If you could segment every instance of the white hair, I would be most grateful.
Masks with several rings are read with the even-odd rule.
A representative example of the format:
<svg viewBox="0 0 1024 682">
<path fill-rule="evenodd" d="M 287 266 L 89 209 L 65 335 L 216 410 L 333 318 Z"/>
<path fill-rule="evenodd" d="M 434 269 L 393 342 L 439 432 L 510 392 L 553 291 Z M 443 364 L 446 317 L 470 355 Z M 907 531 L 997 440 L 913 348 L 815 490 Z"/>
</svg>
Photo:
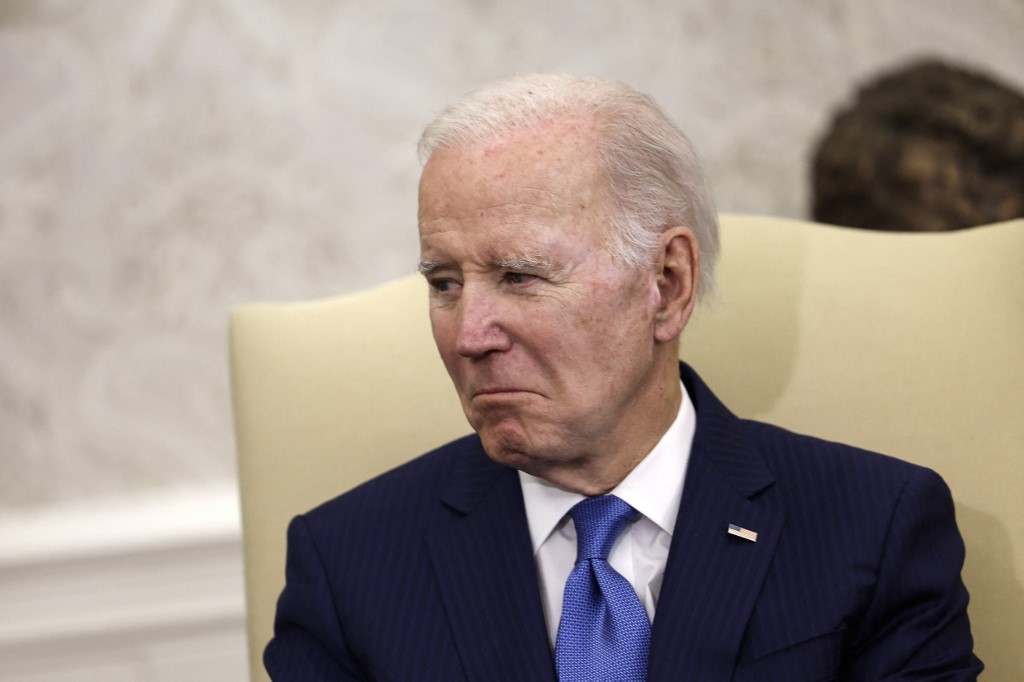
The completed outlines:
<svg viewBox="0 0 1024 682">
<path fill-rule="evenodd" d="M 667 117 L 652 99 L 621 82 L 559 75 L 537 74 L 491 84 L 446 107 L 424 130 L 418 148 L 421 162 L 425 163 L 436 149 L 460 149 L 513 130 L 534 127 L 542 122 L 562 117 L 589 115 L 597 129 L 596 152 L 606 174 L 612 207 L 612 252 L 622 263 L 635 268 L 643 268 L 652 263 L 660 234 L 673 226 L 688 226 L 696 236 L 702 257 L 698 294 L 705 295 L 714 290 L 714 267 L 719 249 L 718 224 L 713 200 L 698 154 L 686 136 Z"/>
</svg>

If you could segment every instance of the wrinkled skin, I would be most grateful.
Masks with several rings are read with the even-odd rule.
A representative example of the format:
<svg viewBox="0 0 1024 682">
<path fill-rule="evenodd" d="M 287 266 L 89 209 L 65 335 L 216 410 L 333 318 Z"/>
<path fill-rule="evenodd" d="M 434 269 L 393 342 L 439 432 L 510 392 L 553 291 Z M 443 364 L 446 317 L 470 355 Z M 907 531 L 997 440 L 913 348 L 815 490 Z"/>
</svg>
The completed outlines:
<svg viewBox="0 0 1024 682">
<path fill-rule="evenodd" d="M 620 264 L 608 253 L 609 204 L 602 172 L 593 154 L 593 128 L 587 119 L 565 118 L 459 149 L 440 149 L 431 156 L 421 177 L 419 222 L 422 270 L 430 285 L 430 315 L 435 341 L 469 420 L 491 458 L 589 496 L 609 491 L 647 454 L 673 420 L 680 401 L 677 364 L 678 337 L 692 308 L 700 259 L 692 233 L 685 227 L 670 228 L 662 237 L 662 247 L 651 266 L 638 271 Z"/>
</svg>

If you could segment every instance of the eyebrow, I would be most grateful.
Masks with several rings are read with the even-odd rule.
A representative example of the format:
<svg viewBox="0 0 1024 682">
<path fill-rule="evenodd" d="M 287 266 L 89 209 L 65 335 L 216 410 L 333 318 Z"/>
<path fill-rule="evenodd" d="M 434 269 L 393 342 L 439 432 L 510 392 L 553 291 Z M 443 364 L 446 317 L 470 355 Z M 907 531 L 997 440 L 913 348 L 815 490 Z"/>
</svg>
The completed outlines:
<svg viewBox="0 0 1024 682">
<path fill-rule="evenodd" d="M 494 260 L 494 265 L 500 268 L 512 270 L 529 269 L 551 269 L 553 264 L 550 258 L 544 256 L 528 254 L 513 257 L 499 258 Z"/>
<path fill-rule="evenodd" d="M 441 267 L 441 263 L 439 261 L 431 260 L 423 260 L 418 263 L 417 268 L 419 274 L 426 276 L 433 272 Z"/>
<path fill-rule="evenodd" d="M 511 270 L 534 269 L 553 269 L 553 261 L 548 257 L 531 254 L 498 258 L 491 261 L 494 266 L 501 269 Z M 419 273 L 425 276 L 446 266 L 441 261 L 433 260 L 421 260 L 417 267 Z"/>
</svg>

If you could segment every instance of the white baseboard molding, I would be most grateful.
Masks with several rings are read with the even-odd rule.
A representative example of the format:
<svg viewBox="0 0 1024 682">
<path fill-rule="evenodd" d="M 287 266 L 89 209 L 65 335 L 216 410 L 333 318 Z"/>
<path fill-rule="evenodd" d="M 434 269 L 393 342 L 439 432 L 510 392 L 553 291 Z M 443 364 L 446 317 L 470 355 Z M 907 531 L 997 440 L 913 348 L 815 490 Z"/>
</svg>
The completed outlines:
<svg viewBox="0 0 1024 682">
<path fill-rule="evenodd" d="M 233 484 L 220 487 L 69 506 L 26 514 L 6 514 L 0 524 L 0 680 L 148 680 L 175 679 L 244 680 L 246 676 L 244 591 L 238 498 Z"/>
</svg>

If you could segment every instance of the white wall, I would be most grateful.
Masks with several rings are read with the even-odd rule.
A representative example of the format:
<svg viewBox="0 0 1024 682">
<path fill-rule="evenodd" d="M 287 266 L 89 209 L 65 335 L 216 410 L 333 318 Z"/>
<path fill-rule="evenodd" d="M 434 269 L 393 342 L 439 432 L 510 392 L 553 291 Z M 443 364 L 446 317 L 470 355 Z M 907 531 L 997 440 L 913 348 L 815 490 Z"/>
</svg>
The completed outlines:
<svg viewBox="0 0 1024 682">
<path fill-rule="evenodd" d="M 483 81 L 520 72 L 557 70 L 621 78 L 654 95 L 692 136 L 706 158 L 722 209 L 802 217 L 806 211 L 806 156 L 833 109 L 849 95 L 857 81 L 909 57 L 930 53 L 973 64 L 1022 86 L 1024 5 L 1017 0 L 781 0 L 759 3 L 737 0 L 566 1 L 412 0 L 5 0 L 0 3 L 0 521 L 31 526 L 32 519 L 49 519 L 48 533 L 60 538 L 77 533 L 68 518 L 101 502 L 122 515 L 150 502 L 152 511 L 136 523 L 159 524 L 171 518 L 163 502 L 178 491 L 230 485 L 234 472 L 226 362 L 225 315 L 233 305 L 259 299 L 297 299 L 351 291 L 409 272 L 416 260 L 414 144 L 420 128 L 446 102 Z M 69 559 L 52 554 L 54 581 Z M 225 567 L 228 548 L 238 523 L 221 538 Z M 126 530 L 122 551 L 132 558 L 131 533 Z"/>
<path fill-rule="evenodd" d="M 232 305 L 256 299 L 290 299 L 341 293 L 408 273 L 416 260 L 414 143 L 420 128 L 442 104 L 484 80 L 530 70 L 564 70 L 622 78 L 655 95 L 692 135 L 707 160 L 723 210 L 802 216 L 806 202 L 806 154 L 832 108 L 849 94 L 856 80 L 910 56 L 931 53 L 967 61 L 1022 84 L 1024 5 L 1016 0 L 847 0 L 576 2 L 257 0 L 44 0 L 0 3 L 0 440 L 0 508 L 23 508 L 80 498 L 226 479 L 234 474 L 225 355 L 225 315 Z"/>
<path fill-rule="evenodd" d="M 88 682 L 185 680 L 219 682 L 245 679 L 247 670 L 238 510 L 234 486 L 221 484 L 133 497 L 53 505 L 47 509 L 7 513 L 0 522 L 0 680 L 7 682 Z"/>
</svg>

